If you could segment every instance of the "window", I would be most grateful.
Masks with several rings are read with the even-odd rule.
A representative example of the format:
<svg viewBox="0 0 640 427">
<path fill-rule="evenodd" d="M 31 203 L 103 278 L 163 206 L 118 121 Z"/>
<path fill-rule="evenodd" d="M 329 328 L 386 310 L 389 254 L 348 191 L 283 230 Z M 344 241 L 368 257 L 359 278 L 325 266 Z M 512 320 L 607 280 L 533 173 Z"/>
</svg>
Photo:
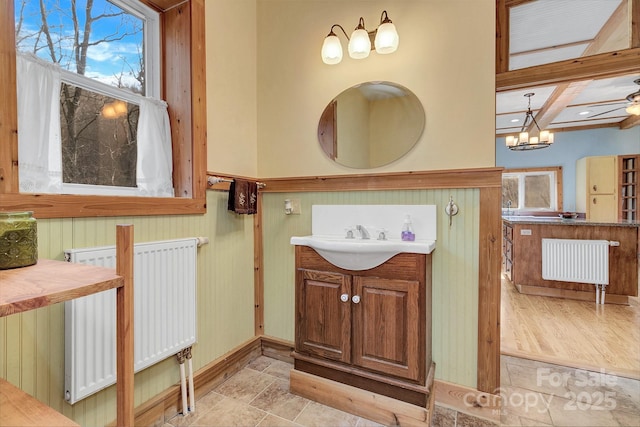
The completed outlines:
<svg viewBox="0 0 640 427">
<path fill-rule="evenodd" d="M 562 209 L 561 192 L 561 167 L 552 168 L 517 170 L 508 170 L 503 173 L 502 178 L 502 209 L 504 214 L 528 212 L 534 212 L 557 211 Z"/>
<path fill-rule="evenodd" d="M 150 5 L 160 12 L 161 24 L 162 63 L 161 78 L 162 98 L 172 107 L 168 110 L 172 136 L 173 185 L 175 194 L 174 198 L 136 197 L 125 197 L 106 195 L 77 195 L 30 193 L 20 190 L 18 165 L 23 166 L 19 153 L 17 127 L 15 31 L 17 27 L 13 1 L 6 2 L 6 7 L 0 8 L 0 51 L 5 53 L 5 60 L 0 61 L 0 89 L 6 96 L 0 98 L 0 209 L 9 211 L 32 210 L 38 219 L 73 217 L 200 214 L 206 212 L 206 167 L 207 149 L 206 98 L 197 94 L 206 94 L 205 15 L 205 6 L 202 0 L 145 0 L 141 3 Z"/>
<path fill-rule="evenodd" d="M 18 56 L 18 111 L 20 178 L 20 191 L 31 192 L 160 196 L 173 196 L 170 130 L 166 105 L 149 101 L 149 96 L 156 97 L 160 94 L 159 14 L 136 0 L 97 0 L 77 3 L 66 0 L 15 0 L 16 50 L 32 54 Z M 50 105 L 39 100 L 53 98 L 59 105 Z M 40 61 L 58 65 L 53 68 Z"/>
</svg>

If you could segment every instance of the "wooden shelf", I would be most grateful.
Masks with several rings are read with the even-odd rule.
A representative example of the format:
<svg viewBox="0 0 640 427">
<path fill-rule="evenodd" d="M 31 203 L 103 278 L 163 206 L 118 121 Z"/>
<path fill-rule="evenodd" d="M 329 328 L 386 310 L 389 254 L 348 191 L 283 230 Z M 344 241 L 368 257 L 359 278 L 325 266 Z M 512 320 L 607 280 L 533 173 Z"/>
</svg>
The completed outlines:
<svg viewBox="0 0 640 427">
<path fill-rule="evenodd" d="M 4 380 L 0 378 L 0 407 L 2 408 L 0 412 L 0 426 L 58 426 L 62 427 L 73 426 L 80 426 L 78 424 L 35 399 L 23 391 Z"/>
<path fill-rule="evenodd" d="M 618 192 L 619 196 L 618 217 L 621 220 L 639 220 L 638 213 L 640 209 L 638 205 L 640 199 L 638 196 L 638 185 L 640 178 L 640 155 L 634 154 L 622 155 L 618 156 Z"/>
<path fill-rule="evenodd" d="M 133 227 L 129 225 L 118 225 L 116 246 L 117 256 L 117 270 L 100 267 L 49 260 L 40 260 L 33 266 L 0 271 L 0 317 L 11 315 L 111 289 L 116 288 L 117 336 L 117 426 L 132 426 L 134 421 L 133 412 Z M 0 426 L 44 426 L 57 425 L 64 426 L 77 424 L 0 378 Z"/>
<path fill-rule="evenodd" d="M 42 259 L 32 266 L 6 270 L 0 270 L 0 313 L 0 317 L 18 313 L 42 307 L 99 292 L 123 286 L 123 278 L 117 275 L 114 270 L 101 267 Z"/>
</svg>

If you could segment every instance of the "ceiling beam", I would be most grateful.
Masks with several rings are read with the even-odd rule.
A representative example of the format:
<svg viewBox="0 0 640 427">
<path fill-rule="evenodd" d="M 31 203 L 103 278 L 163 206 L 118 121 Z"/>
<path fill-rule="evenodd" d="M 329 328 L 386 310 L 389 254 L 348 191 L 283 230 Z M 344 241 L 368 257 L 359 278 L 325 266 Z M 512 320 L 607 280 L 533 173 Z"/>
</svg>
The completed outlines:
<svg viewBox="0 0 640 427">
<path fill-rule="evenodd" d="M 592 80 L 575 81 L 570 83 L 560 83 L 554 90 L 543 106 L 538 112 L 536 116 L 536 120 L 540 129 L 544 129 L 550 125 L 555 119 L 586 87 Z M 622 1 L 601 28 L 582 53 L 581 57 L 589 56 L 595 54 L 602 53 L 606 48 L 608 42 L 616 37 L 628 21 L 628 5 Z M 533 131 L 533 126 L 529 126 L 529 132 Z"/>
<path fill-rule="evenodd" d="M 570 105 L 574 98 L 579 95 L 592 80 L 584 80 L 579 82 L 563 83 L 559 84 L 536 115 L 536 120 L 540 129 L 544 129 L 548 127 L 563 110 L 569 105 Z M 529 127 L 529 133 L 533 130 L 531 125 Z"/>
<path fill-rule="evenodd" d="M 564 48 L 585 45 L 589 46 L 591 44 L 596 40 L 594 39 L 588 39 L 584 40 L 580 40 L 569 43 L 560 44 L 539 48 L 527 50 L 516 52 L 511 52 L 509 56 L 511 58 L 518 56 L 528 55 L 534 53 L 541 53 L 555 50 L 560 48 Z M 585 56 L 584 54 L 580 56 Z"/>
<path fill-rule="evenodd" d="M 636 126 L 640 125 L 640 115 L 631 115 L 628 117 L 619 124 L 619 128 L 622 130 L 628 129 L 633 127 Z"/>
<path fill-rule="evenodd" d="M 628 16 L 629 10 L 628 5 L 623 0 L 605 23 L 589 45 L 581 55 L 582 57 L 600 53 L 607 50 L 606 44 L 612 39 L 622 32 L 626 34 L 628 30 L 629 14 Z M 629 44 L 625 42 L 625 46 L 629 46 Z"/>
<path fill-rule="evenodd" d="M 598 79 L 611 77 L 626 74 L 640 73 L 640 48 L 631 48 L 622 50 L 561 61 L 553 63 L 504 72 L 496 75 L 496 92 L 501 92 L 539 86 L 552 85 L 579 80 Z"/>
</svg>

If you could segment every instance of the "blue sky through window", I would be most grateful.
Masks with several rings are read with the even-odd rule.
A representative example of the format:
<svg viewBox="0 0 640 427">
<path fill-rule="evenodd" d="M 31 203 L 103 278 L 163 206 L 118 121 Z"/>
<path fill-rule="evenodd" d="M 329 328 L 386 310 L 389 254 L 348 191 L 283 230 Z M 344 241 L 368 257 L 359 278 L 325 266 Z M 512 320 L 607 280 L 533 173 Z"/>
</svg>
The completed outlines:
<svg viewBox="0 0 640 427">
<path fill-rule="evenodd" d="M 143 53 L 143 20 L 125 11 L 106 0 L 44 0 L 46 19 L 45 27 L 40 7 L 40 0 L 15 0 L 16 43 L 18 50 L 33 53 L 46 60 L 57 62 L 64 68 L 87 76 L 111 85 L 132 88 L 137 92 L 141 92 L 141 60 Z M 74 47 L 83 43 L 87 26 L 89 20 L 90 28 L 86 49 L 86 59 L 77 61 Z M 75 19 L 72 6 L 75 2 Z"/>
</svg>

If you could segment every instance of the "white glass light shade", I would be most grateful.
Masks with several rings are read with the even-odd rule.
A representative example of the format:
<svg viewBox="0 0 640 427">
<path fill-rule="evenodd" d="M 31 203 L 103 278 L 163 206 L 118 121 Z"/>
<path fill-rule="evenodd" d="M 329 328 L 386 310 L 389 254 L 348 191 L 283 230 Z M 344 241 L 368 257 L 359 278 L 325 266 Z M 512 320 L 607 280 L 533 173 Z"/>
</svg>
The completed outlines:
<svg viewBox="0 0 640 427">
<path fill-rule="evenodd" d="M 375 39 L 374 43 L 375 47 L 377 53 L 382 54 L 387 54 L 392 53 L 396 51 L 399 43 L 399 37 L 394 24 L 390 22 L 388 22 L 380 25 L 377 30 Z"/>
<path fill-rule="evenodd" d="M 343 52 L 342 47 L 340 41 L 336 35 L 329 35 L 324 40 L 321 52 L 322 59 L 324 63 L 331 65 L 341 62 L 343 56 Z"/>
<path fill-rule="evenodd" d="M 371 42 L 369 38 L 368 32 L 364 29 L 356 29 L 352 34 L 348 45 L 348 49 L 350 57 L 356 59 L 362 59 L 368 57 L 371 50 Z"/>
<path fill-rule="evenodd" d="M 521 132 L 519 135 L 518 139 L 521 145 L 522 144 L 527 144 L 529 141 L 529 136 L 528 132 Z"/>
<path fill-rule="evenodd" d="M 549 135 L 550 135 L 549 131 L 545 130 L 544 130 L 540 132 L 539 137 L 540 143 L 548 143 L 549 139 Z"/>
<path fill-rule="evenodd" d="M 537 145 L 539 141 L 539 138 L 535 136 L 533 136 L 532 138 L 531 136 L 529 143 L 532 145 Z"/>
<path fill-rule="evenodd" d="M 507 136 L 505 140 L 505 143 L 507 147 L 512 147 L 516 145 L 517 143 L 517 139 L 513 136 Z"/>
<path fill-rule="evenodd" d="M 628 106 L 625 110 L 628 114 L 636 115 L 640 115 L 640 102 L 634 102 L 634 103 Z"/>
</svg>

